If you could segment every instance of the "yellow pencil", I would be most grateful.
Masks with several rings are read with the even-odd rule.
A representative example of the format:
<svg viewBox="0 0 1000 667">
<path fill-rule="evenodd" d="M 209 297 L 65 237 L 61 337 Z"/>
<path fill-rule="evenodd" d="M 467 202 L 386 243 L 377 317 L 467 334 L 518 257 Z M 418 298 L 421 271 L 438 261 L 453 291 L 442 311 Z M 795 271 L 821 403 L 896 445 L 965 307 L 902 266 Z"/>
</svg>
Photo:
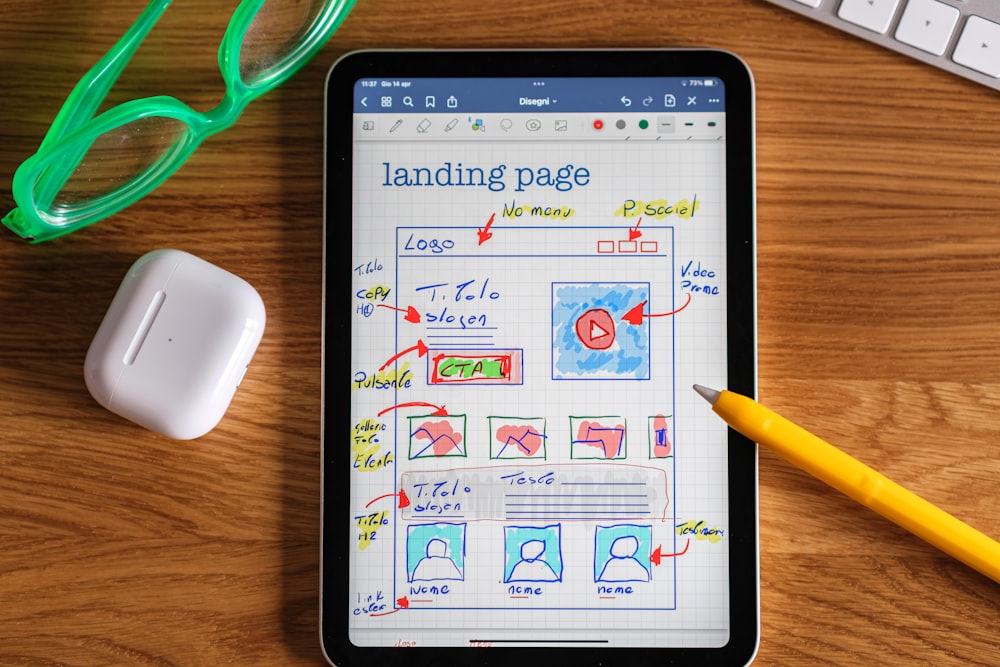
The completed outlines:
<svg viewBox="0 0 1000 667">
<path fill-rule="evenodd" d="M 864 464 L 748 397 L 726 390 L 718 391 L 695 384 L 694 389 L 712 405 L 712 409 L 735 430 L 752 440 L 771 449 L 788 461 L 1000 584 L 1000 543 L 994 540 L 901 486 Z"/>
</svg>

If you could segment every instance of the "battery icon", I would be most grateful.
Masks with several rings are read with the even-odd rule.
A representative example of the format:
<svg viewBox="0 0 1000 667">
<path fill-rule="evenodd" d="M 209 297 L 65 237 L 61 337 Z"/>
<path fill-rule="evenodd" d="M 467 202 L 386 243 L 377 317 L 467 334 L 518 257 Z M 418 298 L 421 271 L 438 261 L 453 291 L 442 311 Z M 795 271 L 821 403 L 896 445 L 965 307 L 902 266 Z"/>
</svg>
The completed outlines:
<svg viewBox="0 0 1000 667">
<path fill-rule="evenodd" d="M 716 85 L 716 81 L 713 79 L 707 79 L 705 80 L 704 81 L 704 86 L 711 87 Z"/>
</svg>

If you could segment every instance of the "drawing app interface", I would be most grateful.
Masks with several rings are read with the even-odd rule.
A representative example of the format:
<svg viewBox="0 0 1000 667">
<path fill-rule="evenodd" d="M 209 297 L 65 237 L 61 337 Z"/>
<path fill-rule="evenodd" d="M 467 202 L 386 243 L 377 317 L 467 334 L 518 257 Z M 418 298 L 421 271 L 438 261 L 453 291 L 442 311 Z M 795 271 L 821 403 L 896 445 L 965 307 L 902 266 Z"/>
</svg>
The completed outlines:
<svg viewBox="0 0 1000 667">
<path fill-rule="evenodd" d="M 729 640 L 727 433 L 690 385 L 726 386 L 726 88 L 719 78 L 662 78 L 362 79 L 355 84 L 351 346 L 351 495 L 346 539 L 350 539 L 350 638 L 360 646 L 531 646 L 720 647 Z"/>
</svg>

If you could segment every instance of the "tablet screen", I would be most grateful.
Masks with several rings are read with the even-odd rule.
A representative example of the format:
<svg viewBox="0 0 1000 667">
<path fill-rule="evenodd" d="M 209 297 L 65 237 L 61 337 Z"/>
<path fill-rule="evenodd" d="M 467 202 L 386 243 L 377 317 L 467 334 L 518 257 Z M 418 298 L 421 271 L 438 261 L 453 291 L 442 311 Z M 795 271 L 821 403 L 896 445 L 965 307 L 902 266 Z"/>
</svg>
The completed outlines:
<svg viewBox="0 0 1000 667">
<path fill-rule="evenodd" d="M 575 660 L 661 661 L 669 654 L 739 665 L 751 658 L 757 637 L 755 449 L 729 432 L 690 388 L 694 382 L 754 393 L 752 86 L 746 69 L 731 55 L 701 51 L 617 53 L 358 53 L 347 56 L 332 71 L 328 104 L 324 438 L 323 638 L 328 657 L 338 664 L 358 664 L 366 653 L 411 662 L 414 655 L 384 649 L 568 651 Z"/>
</svg>

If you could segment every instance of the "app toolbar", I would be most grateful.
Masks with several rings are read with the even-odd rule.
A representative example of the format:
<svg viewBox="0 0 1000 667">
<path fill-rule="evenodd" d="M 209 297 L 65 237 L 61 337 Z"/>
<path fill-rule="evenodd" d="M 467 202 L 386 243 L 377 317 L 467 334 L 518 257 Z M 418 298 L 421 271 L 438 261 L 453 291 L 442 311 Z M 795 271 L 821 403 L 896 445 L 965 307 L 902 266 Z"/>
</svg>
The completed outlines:
<svg viewBox="0 0 1000 667">
<path fill-rule="evenodd" d="M 359 80 L 355 86 L 355 113 L 391 113 L 401 111 L 436 111 L 449 110 L 466 113 L 517 112 L 535 111 L 541 114 L 578 112 L 601 112 L 672 109 L 679 111 L 725 111 L 725 85 L 720 79 L 673 78 L 555 78 L 542 81 L 516 78 L 380 80 Z"/>
<path fill-rule="evenodd" d="M 665 113 L 661 111 L 648 113 L 537 115 L 533 113 L 452 115 L 443 110 L 438 113 L 411 113 L 405 111 L 396 115 L 360 114 L 356 116 L 359 138 L 421 137 L 426 136 L 458 138 L 487 137 L 494 139 L 519 139 L 542 135 L 555 138 L 564 137 L 602 139 L 720 139 L 725 135 L 724 113 Z"/>
</svg>

